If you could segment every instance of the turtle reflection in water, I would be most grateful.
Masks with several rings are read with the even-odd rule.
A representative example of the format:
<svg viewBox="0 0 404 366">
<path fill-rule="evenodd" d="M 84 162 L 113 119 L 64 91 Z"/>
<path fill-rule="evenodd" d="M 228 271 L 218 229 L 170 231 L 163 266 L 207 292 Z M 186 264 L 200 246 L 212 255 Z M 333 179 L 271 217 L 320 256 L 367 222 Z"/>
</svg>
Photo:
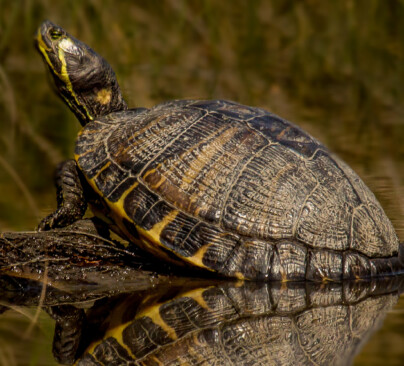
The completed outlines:
<svg viewBox="0 0 404 366">
<path fill-rule="evenodd" d="M 75 159 L 62 164 L 57 173 L 58 209 L 39 224 L 41 230 L 67 225 L 82 217 L 88 202 L 110 222 L 119 234 L 164 260 L 203 268 L 224 276 L 246 279 L 289 280 L 335 280 L 370 277 L 402 270 L 404 253 L 392 226 L 375 197 L 356 174 L 343 162 L 312 137 L 291 123 L 264 110 L 226 101 L 172 101 L 150 108 L 127 109 L 113 71 L 107 62 L 86 45 L 69 35 L 64 29 L 47 21 L 37 31 L 36 44 L 53 77 L 59 94 L 75 114 L 83 127 L 76 141 Z"/>
<path fill-rule="evenodd" d="M 134 304 L 130 296 L 103 313 L 109 314 L 102 328 L 103 338 L 91 343 L 77 365 L 157 365 L 161 366 L 198 365 L 349 365 L 368 338 L 382 323 L 385 315 L 397 301 L 399 288 L 403 289 L 403 282 L 396 279 L 374 283 L 336 284 L 304 286 L 303 283 L 283 286 L 275 283 L 229 283 L 190 290 L 160 300 L 155 297 L 151 303 L 147 296 L 143 303 Z M 99 336 L 100 331 L 97 326 L 93 332 Z M 99 310 L 94 317 L 99 320 Z M 128 314 L 134 314 L 132 319 L 128 318 Z M 91 320 L 91 310 L 88 315 Z"/>
<path fill-rule="evenodd" d="M 400 276 L 369 281 L 345 281 L 338 283 L 292 282 L 223 282 L 165 276 L 154 277 L 154 273 L 140 270 L 125 275 L 126 268 L 119 265 L 128 256 L 133 259 L 134 255 L 106 244 L 111 240 L 93 232 L 92 220 L 78 225 L 89 228 L 88 232 L 78 231 L 76 225 L 62 231 L 52 230 L 45 233 L 4 233 L 1 238 L 13 254 L 12 260 L 4 251 L 1 256 L 2 271 L 8 270 L 9 277 L 1 279 L 0 293 L 3 305 L 6 299 L 13 304 L 42 305 L 57 321 L 54 343 L 54 355 L 62 364 L 92 365 L 235 365 L 348 365 L 368 338 L 381 324 L 386 313 L 393 307 L 404 288 L 404 278 Z M 24 277 L 30 278 L 29 288 L 34 289 L 33 274 L 43 272 L 45 257 L 40 267 L 36 261 L 25 261 L 24 250 L 28 256 L 34 250 L 41 251 L 47 237 L 48 248 L 58 247 L 46 257 L 49 276 L 42 304 L 39 299 L 40 290 L 34 291 L 32 300 L 27 292 Z M 65 267 L 68 260 L 60 261 L 63 246 L 76 262 L 76 271 L 85 275 L 80 281 L 72 276 L 72 267 Z M 95 300 L 94 306 L 85 311 L 83 305 Z M 97 249 L 94 245 L 102 246 L 101 258 L 97 258 Z M 116 270 L 116 286 L 111 289 L 111 282 Z M 106 280 L 109 286 L 101 286 Z M 83 281 L 91 282 L 84 287 Z M 8 291 L 14 283 L 15 288 Z M 70 268 L 70 273 L 63 272 Z"/>
</svg>

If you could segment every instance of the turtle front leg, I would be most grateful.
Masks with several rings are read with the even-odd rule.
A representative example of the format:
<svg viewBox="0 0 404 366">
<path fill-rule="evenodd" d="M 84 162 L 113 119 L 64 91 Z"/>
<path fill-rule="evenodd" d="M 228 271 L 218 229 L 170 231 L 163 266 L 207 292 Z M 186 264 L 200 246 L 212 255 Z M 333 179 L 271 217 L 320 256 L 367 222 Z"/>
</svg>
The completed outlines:
<svg viewBox="0 0 404 366">
<path fill-rule="evenodd" d="M 56 322 L 53 343 L 53 353 L 56 359 L 59 363 L 69 365 L 73 364 L 77 357 L 77 352 L 80 345 L 82 333 L 86 319 L 84 310 L 75 307 L 71 305 L 58 305 L 49 307 L 45 308 L 45 310 Z"/>
<path fill-rule="evenodd" d="M 55 183 L 57 190 L 57 210 L 43 219 L 38 226 L 38 231 L 43 231 L 58 227 L 64 227 L 71 224 L 77 220 L 82 218 L 86 211 L 87 207 L 87 202 L 85 198 L 84 191 L 80 178 L 80 174 L 76 162 L 73 160 L 68 160 L 58 165 L 55 174 Z"/>
</svg>

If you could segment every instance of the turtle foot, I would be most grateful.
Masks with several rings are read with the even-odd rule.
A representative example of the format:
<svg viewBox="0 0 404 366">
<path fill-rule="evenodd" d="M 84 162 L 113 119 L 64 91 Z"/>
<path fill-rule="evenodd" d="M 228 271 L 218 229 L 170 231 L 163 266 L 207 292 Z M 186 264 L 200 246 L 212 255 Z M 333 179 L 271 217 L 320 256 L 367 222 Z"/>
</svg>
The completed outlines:
<svg viewBox="0 0 404 366">
<path fill-rule="evenodd" d="M 49 215 L 42 219 L 37 228 L 37 231 L 45 231 L 50 230 L 56 228 L 64 227 L 69 225 L 81 218 L 82 215 L 72 215 L 71 212 L 66 212 L 67 210 L 63 208 L 65 207 L 61 207 Z"/>
</svg>

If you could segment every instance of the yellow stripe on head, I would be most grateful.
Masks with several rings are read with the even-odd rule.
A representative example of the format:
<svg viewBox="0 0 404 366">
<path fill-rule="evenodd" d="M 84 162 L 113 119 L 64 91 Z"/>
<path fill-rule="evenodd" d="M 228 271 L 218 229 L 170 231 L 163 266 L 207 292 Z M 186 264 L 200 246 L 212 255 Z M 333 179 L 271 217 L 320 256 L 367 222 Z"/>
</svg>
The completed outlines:
<svg viewBox="0 0 404 366">
<path fill-rule="evenodd" d="M 115 74 L 110 65 L 87 45 L 71 36 L 62 28 L 46 20 L 40 27 L 36 35 L 36 45 L 53 76 L 58 93 L 76 115 L 83 126 L 96 118 L 113 112 L 128 109 L 122 97 Z"/>
</svg>

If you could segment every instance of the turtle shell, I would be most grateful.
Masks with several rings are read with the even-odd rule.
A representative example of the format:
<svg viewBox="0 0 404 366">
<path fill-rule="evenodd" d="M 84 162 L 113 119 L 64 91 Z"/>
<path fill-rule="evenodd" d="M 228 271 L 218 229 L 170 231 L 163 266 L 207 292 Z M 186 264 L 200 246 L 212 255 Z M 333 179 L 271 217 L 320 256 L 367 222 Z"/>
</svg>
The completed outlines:
<svg viewBox="0 0 404 366">
<path fill-rule="evenodd" d="M 103 198 L 113 220 L 130 239 L 149 251 L 166 259 L 185 262 L 233 277 L 257 279 L 300 279 L 319 276 L 334 279 L 353 268 L 359 268 L 363 277 L 376 271 L 371 259 L 397 256 L 399 244 L 394 229 L 375 197 L 358 176 L 342 161 L 311 136 L 293 124 L 265 110 L 246 106 L 227 101 L 189 101 L 164 102 L 148 110 L 130 110 L 112 113 L 87 124 L 78 136 L 75 154 L 78 165 L 93 189 Z"/>
</svg>

